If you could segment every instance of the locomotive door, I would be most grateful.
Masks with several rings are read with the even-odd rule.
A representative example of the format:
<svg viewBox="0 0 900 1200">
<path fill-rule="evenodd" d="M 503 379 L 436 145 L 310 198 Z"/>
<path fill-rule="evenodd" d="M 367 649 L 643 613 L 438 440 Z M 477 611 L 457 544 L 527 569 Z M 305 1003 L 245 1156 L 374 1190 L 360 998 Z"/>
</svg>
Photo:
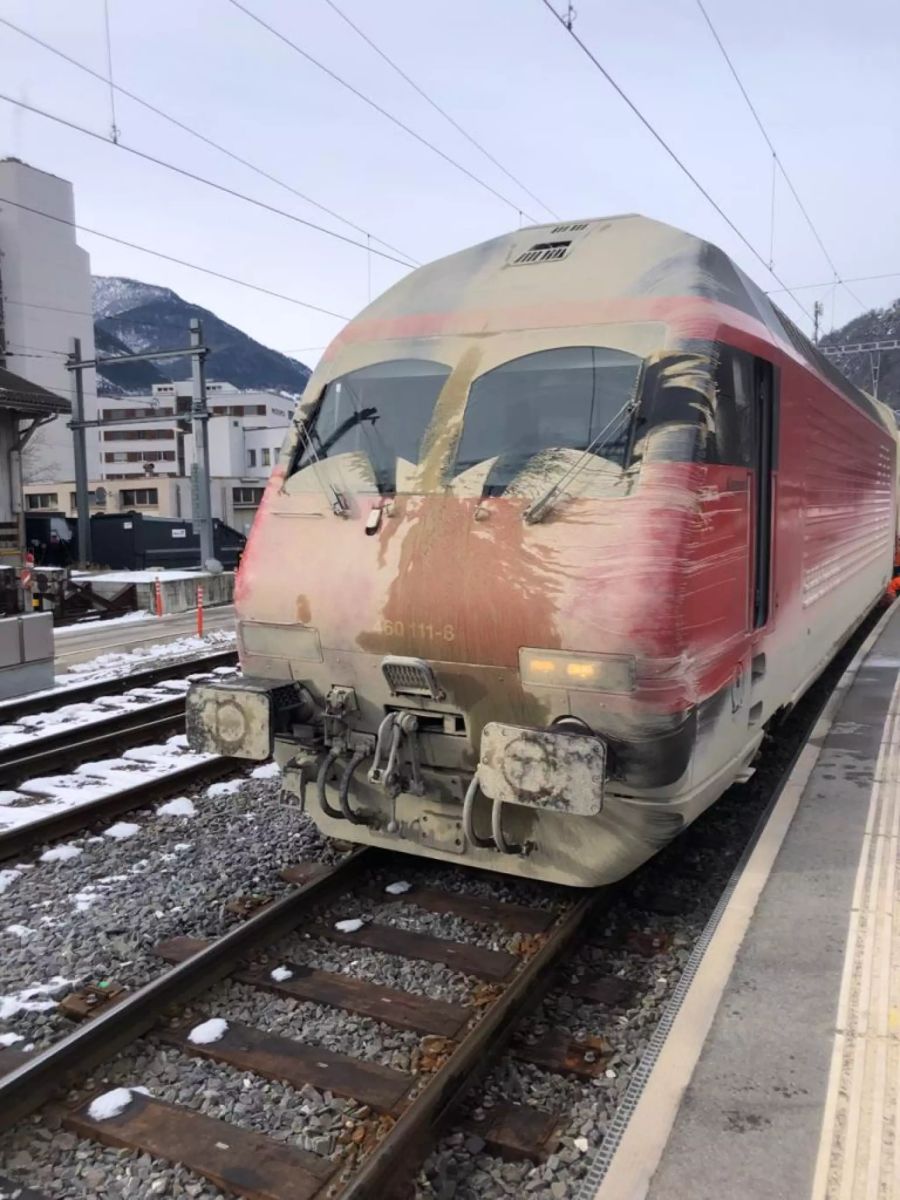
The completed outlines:
<svg viewBox="0 0 900 1200">
<path fill-rule="evenodd" d="M 735 347 L 719 345 L 716 381 L 716 428 L 718 461 L 744 469 L 742 476 L 736 483 L 746 502 L 742 507 L 747 549 L 745 584 L 744 630 L 752 635 L 765 627 L 769 619 L 774 535 L 773 525 L 775 472 L 777 459 L 777 420 L 776 375 L 772 364 Z"/>
<path fill-rule="evenodd" d="M 752 609 L 752 629 L 761 629 L 767 624 L 769 617 L 772 576 L 774 488 L 774 475 L 777 459 L 777 405 L 775 391 L 775 373 L 772 364 L 756 357 L 752 362 L 753 392 L 752 415 L 753 440 L 751 461 L 753 506 L 751 547 Z"/>
</svg>

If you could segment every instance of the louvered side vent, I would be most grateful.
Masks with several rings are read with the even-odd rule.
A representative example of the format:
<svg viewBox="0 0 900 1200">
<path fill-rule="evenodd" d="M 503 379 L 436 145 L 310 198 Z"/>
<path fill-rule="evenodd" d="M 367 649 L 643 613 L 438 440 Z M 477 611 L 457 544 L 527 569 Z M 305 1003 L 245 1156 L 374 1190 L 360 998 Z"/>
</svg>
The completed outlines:
<svg viewBox="0 0 900 1200">
<path fill-rule="evenodd" d="M 400 656 L 386 656 L 382 661 L 382 672 L 393 694 L 397 695 L 428 696 L 435 700 L 442 700 L 446 694 L 438 684 L 433 671 L 429 664 L 420 659 Z"/>
<path fill-rule="evenodd" d="M 521 254 L 514 260 L 513 265 L 527 265 L 555 261 L 565 258 L 571 246 L 571 240 L 536 243 Z"/>
</svg>

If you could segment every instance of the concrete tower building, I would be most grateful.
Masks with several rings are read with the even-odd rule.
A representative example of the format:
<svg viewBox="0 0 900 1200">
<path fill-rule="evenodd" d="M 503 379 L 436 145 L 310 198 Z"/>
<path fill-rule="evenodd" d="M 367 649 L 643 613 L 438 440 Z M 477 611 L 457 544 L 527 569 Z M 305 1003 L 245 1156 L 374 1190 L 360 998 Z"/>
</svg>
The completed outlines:
<svg viewBox="0 0 900 1200">
<path fill-rule="evenodd" d="M 91 275 L 88 253 L 77 245 L 72 184 L 13 158 L 0 160 L 0 363 L 19 377 L 69 400 L 73 384 L 64 362 L 74 336 L 80 338 L 83 358 L 94 358 Z M 34 434 L 23 453 L 22 472 L 26 484 L 74 478 L 72 435 L 64 415 L 48 422 Z M 99 436 L 97 430 L 87 430 L 88 477 L 100 476 Z M 96 379 L 92 369 L 84 374 L 85 417 L 97 416 Z"/>
</svg>

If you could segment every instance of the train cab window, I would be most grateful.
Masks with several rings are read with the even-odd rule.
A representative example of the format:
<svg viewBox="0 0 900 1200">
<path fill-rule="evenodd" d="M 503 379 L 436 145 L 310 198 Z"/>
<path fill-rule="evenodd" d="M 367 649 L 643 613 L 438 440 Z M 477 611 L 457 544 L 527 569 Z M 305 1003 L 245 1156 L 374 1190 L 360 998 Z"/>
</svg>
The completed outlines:
<svg viewBox="0 0 900 1200">
<path fill-rule="evenodd" d="M 495 459 L 483 487 L 484 495 L 501 495 L 531 459 L 546 451 L 556 449 L 583 451 L 610 425 L 609 432 L 596 447 L 595 454 L 623 466 L 630 434 L 629 403 L 635 397 L 643 360 L 625 352 L 608 348 L 572 347 L 542 351 L 507 362 L 476 379 L 471 386 L 453 470 L 454 476 L 490 459 Z"/>
<path fill-rule="evenodd" d="M 730 346 L 719 346 L 715 378 L 715 461 L 724 464 L 749 467 L 753 465 L 755 435 L 754 418 L 754 357 Z"/>
<path fill-rule="evenodd" d="M 328 383 L 317 406 L 306 420 L 289 473 L 293 475 L 323 459 L 350 454 L 361 455 L 366 462 L 379 492 L 396 492 L 397 459 L 418 463 L 423 438 L 431 420 L 439 394 L 450 373 L 449 366 L 428 360 L 407 359 L 383 362 L 348 373 Z"/>
</svg>

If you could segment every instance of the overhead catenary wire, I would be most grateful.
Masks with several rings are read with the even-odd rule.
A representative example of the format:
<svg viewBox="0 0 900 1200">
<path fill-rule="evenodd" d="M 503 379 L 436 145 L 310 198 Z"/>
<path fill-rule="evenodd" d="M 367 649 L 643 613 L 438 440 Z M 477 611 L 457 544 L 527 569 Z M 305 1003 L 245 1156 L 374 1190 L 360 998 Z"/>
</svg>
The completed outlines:
<svg viewBox="0 0 900 1200">
<path fill-rule="evenodd" d="M 105 135 L 62 116 L 48 111 L 0 91 L 1 100 L 115 148 L 220 192 L 355 247 L 408 268 L 415 265 L 388 252 L 373 247 L 285 210 L 163 159 L 121 141 L 111 142 Z"/>
<path fill-rule="evenodd" d="M 772 277 L 777 281 L 809 320 L 813 320 L 812 315 L 784 283 L 761 254 L 679 156 L 613 77 L 606 68 L 549 0 L 540 0 L 545 7 L 580 48 L 641 123 L 694 186 L 704 197 L 743 244 Z M 238 0 L 229 0 L 234 4 Z"/>
<path fill-rule="evenodd" d="M 0 23 L 59 58 L 104 84 L 108 84 L 111 89 L 231 159 L 365 236 L 406 259 L 413 265 L 420 265 L 415 258 L 351 220 L 342 214 L 318 201 L 246 158 L 204 134 L 191 125 L 112 80 L 111 70 L 108 78 L 89 66 L 4 17 L 0 15 Z"/>
<path fill-rule="evenodd" d="M 768 147 L 778 168 L 835 277 L 855 302 L 864 310 L 865 305 L 850 289 L 838 270 L 771 139 L 769 134 L 717 30 L 701 0 L 696 0 L 697 5 Z"/>
<path fill-rule="evenodd" d="M 271 297 L 344 321 L 349 320 L 347 316 L 300 299 L 189 261 L 126 239 L 97 230 L 78 222 L 45 212 L 5 196 L 0 196 L 0 205 L 7 204 L 38 216 L 67 226 L 77 230 L 150 255 L 186 268 L 206 274 Z"/>
<path fill-rule="evenodd" d="M 507 197 L 485 180 L 446 153 L 433 143 L 346 80 L 335 71 L 321 62 L 281 31 L 254 12 L 239 0 L 227 0 L 236 8 L 283 43 L 363 102 L 416 140 L 516 212 L 523 211 L 522 206 Z M 525 213 L 533 224 L 541 224 L 533 215 Z"/>
<path fill-rule="evenodd" d="M 542 200 L 511 172 L 452 116 L 443 108 L 414 80 L 368 35 L 332 0 L 323 1 L 385 62 L 421 97 L 444 119 L 509 179 L 555 220 L 560 221 L 560 216 Z"/>
<path fill-rule="evenodd" d="M 841 282 L 848 283 L 873 282 L 896 278 L 900 278 L 900 271 L 860 276 L 848 277 Z M 835 278 L 819 282 L 792 286 L 792 291 L 812 290 L 835 286 Z M 788 289 L 779 288 L 767 290 L 766 295 L 775 295 Z"/>
</svg>

